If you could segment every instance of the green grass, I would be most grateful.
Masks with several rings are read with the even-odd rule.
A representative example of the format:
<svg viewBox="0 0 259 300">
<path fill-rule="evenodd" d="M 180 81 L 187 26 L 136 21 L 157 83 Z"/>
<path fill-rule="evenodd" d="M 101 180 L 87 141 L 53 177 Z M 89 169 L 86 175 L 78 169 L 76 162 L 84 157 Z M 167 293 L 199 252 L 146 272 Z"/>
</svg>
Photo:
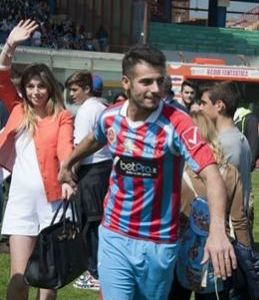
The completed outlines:
<svg viewBox="0 0 259 300">
<path fill-rule="evenodd" d="M 75 300 L 73 299 L 82 300 L 98 300 L 98 293 L 96 292 L 85 290 L 81 290 L 73 288 L 71 284 L 64 288 L 60 289 L 58 295 L 58 300 Z M 255 206 L 255 213 L 254 232 L 254 236 L 258 247 L 259 245 L 259 171 L 253 172 L 252 180 L 254 196 Z M 5 298 L 7 282 L 8 282 L 9 260 L 9 254 L 0 254 L 0 300 L 4 300 Z M 29 300 L 34 300 L 36 291 L 33 288 L 30 293 L 30 297 Z"/>
<path fill-rule="evenodd" d="M 94 291 L 75 289 L 71 284 L 59 290 L 58 295 L 58 300 L 75 300 L 73 299 L 80 300 L 98 300 L 98 293 Z M 7 282 L 8 282 L 9 260 L 9 255 L 7 254 L 0 254 L 0 300 L 5 300 Z M 36 289 L 31 288 L 33 289 L 30 290 L 30 295 L 29 300 L 34 300 L 36 297 Z"/>
<path fill-rule="evenodd" d="M 9 261 L 9 255 L 5 254 L 0 254 L 0 300 L 4 300 L 5 299 L 4 296 L 6 293 L 6 287 L 8 280 Z"/>
</svg>

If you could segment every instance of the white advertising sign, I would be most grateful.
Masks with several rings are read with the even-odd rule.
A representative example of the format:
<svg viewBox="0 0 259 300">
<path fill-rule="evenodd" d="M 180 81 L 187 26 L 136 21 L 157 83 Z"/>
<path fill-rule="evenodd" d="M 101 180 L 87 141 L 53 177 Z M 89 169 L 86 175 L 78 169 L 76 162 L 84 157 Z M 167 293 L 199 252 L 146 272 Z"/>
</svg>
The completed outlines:
<svg viewBox="0 0 259 300">
<path fill-rule="evenodd" d="M 238 68 L 239 67 L 234 68 L 230 68 L 224 67 L 225 68 L 219 67 L 191 67 L 191 74 L 194 75 L 198 76 L 223 77 L 227 77 L 231 78 L 236 77 L 254 79 L 259 79 L 259 70 L 254 69 Z"/>
</svg>

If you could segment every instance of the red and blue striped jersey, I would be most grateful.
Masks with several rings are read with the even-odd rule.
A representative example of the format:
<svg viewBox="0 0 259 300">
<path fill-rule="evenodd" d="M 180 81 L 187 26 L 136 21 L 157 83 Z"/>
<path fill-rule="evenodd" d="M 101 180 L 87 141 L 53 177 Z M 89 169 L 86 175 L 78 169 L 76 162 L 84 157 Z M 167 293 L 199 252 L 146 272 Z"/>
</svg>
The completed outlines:
<svg viewBox="0 0 259 300">
<path fill-rule="evenodd" d="M 201 138 L 197 127 L 193 123 L 189 115 L 178 107 L 173 105 L 168 105 L 161 101 L 157 110 L 153 112 L 145 122 L 132 122 L 126 116 L 128 101 L 112 106 L 105 110 L 100 117 L 95 130 L 95 138 L 102 143 L 107 143 L 113 157 L 113 165 L 107 194 L 104 201 L 104 213 L 102 224 L 109 229 L 134 238 L 146 239 L 157 242 L 173 242 L 177 240 L 178 224 L 180 204 L 181 180 L 184 161 L 197 173 L 210 164 L 216 163 L 209 147 Z"/>
</svg>

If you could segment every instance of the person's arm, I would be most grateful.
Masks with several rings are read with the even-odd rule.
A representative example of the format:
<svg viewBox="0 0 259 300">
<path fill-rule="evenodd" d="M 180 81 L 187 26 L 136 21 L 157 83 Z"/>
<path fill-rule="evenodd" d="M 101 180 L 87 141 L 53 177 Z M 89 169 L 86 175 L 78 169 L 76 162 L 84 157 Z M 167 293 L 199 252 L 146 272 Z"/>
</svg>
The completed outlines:
<svg viewBox="0 0 259 300">
<path fill-rule="evenodd" d="M 61 164 L 61 170 L 60 170 L 58 178 L 61 183 L 67 182 L 68 183 L 72 186 L 76 186 L 73 180 L 72 167 L 79 161 L 86 156 L 90 155 L 103 147 L 103 144 L 99 143 L 96 139 L 93 133 L 91 133 L 85 137 L 75 148 L 72 152 L 70 156 Z"/>
<path fill-rule="evenodd" d="M 30 37 L 32 33 L 38 26 L 35 21 L 29 19 L 24 21 L 20 21 L 13 29 L 10 33 L 8 37 L 0 55 L 0 65 L 2 66 L 9 67 L 11 66 L 12 58 L 13 55 L 17 46 L 22 42 L 26 40 Z"/>
<path fill-rule="evenodd" d="M 210 224 L 209 235 L 205 247 L 204 251 L 204 255 L 202 263 L 206 263 L 211 257 L 211 259 L 216 277 L 221 277 L 224 279 L 231 276 L 232 272 L 232 267 L 234 270 L 237 266 L 236 258 L 233 247 L 228 238 L 226 234 L 225 225 L 226 197 L 226 191 L 224 183 L 222 178 L 219 172 L 217 165 L 213 164 L 206 167 L 200 172 L 200 176 L 202 177 L 206 184 L 207 193 L 210 212 Z"/>
</svg>

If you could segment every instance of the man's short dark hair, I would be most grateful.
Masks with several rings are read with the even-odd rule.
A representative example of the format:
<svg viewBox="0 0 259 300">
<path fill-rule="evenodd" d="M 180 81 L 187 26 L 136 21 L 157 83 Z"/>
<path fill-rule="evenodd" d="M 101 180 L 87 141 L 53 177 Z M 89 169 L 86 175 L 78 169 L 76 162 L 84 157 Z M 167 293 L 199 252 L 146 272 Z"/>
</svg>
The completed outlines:
<svg viewBox="0 0 259 300">
<path fill-rule="evenodd" d="M 182 82 L 181 89 L 181 93 L 186 85 L 187 86 L 188 86 L 192 88 L 195 92 L 196 94 L 197 92 L 197 85 L 193 82 L 189 80 L 185 80 Z"/>
<path fill-rule="evenodd" d="M 217 100 L 221 100 L 225 105 L 225 110 L 224 115 L 233 118 L 239 103 L 241 95 L 240 91 L 236 83 L 229 81 L 223 81 L 219 82 L 214 82 L 208 83 L 202 86 L 200 90 L 202 96 L 203 93 L 208 92 L 208 95 L 213 105 L 215 104 Z"/>
<path fill-rule="evenodd" d="M 123 75 L 130 77 L 133 67 L 137 64 L 143 62 L 145 62 L 149 64 L 154 67 L 166 68 L 166 59 L 164 54 L 159 50 L 155 48 L 144 45 L 139 45 L 141 46 L 136 46 L 129 49 L 129 50 L 125 55 L 122 61 L 122 71 Z"/>
</svg>

